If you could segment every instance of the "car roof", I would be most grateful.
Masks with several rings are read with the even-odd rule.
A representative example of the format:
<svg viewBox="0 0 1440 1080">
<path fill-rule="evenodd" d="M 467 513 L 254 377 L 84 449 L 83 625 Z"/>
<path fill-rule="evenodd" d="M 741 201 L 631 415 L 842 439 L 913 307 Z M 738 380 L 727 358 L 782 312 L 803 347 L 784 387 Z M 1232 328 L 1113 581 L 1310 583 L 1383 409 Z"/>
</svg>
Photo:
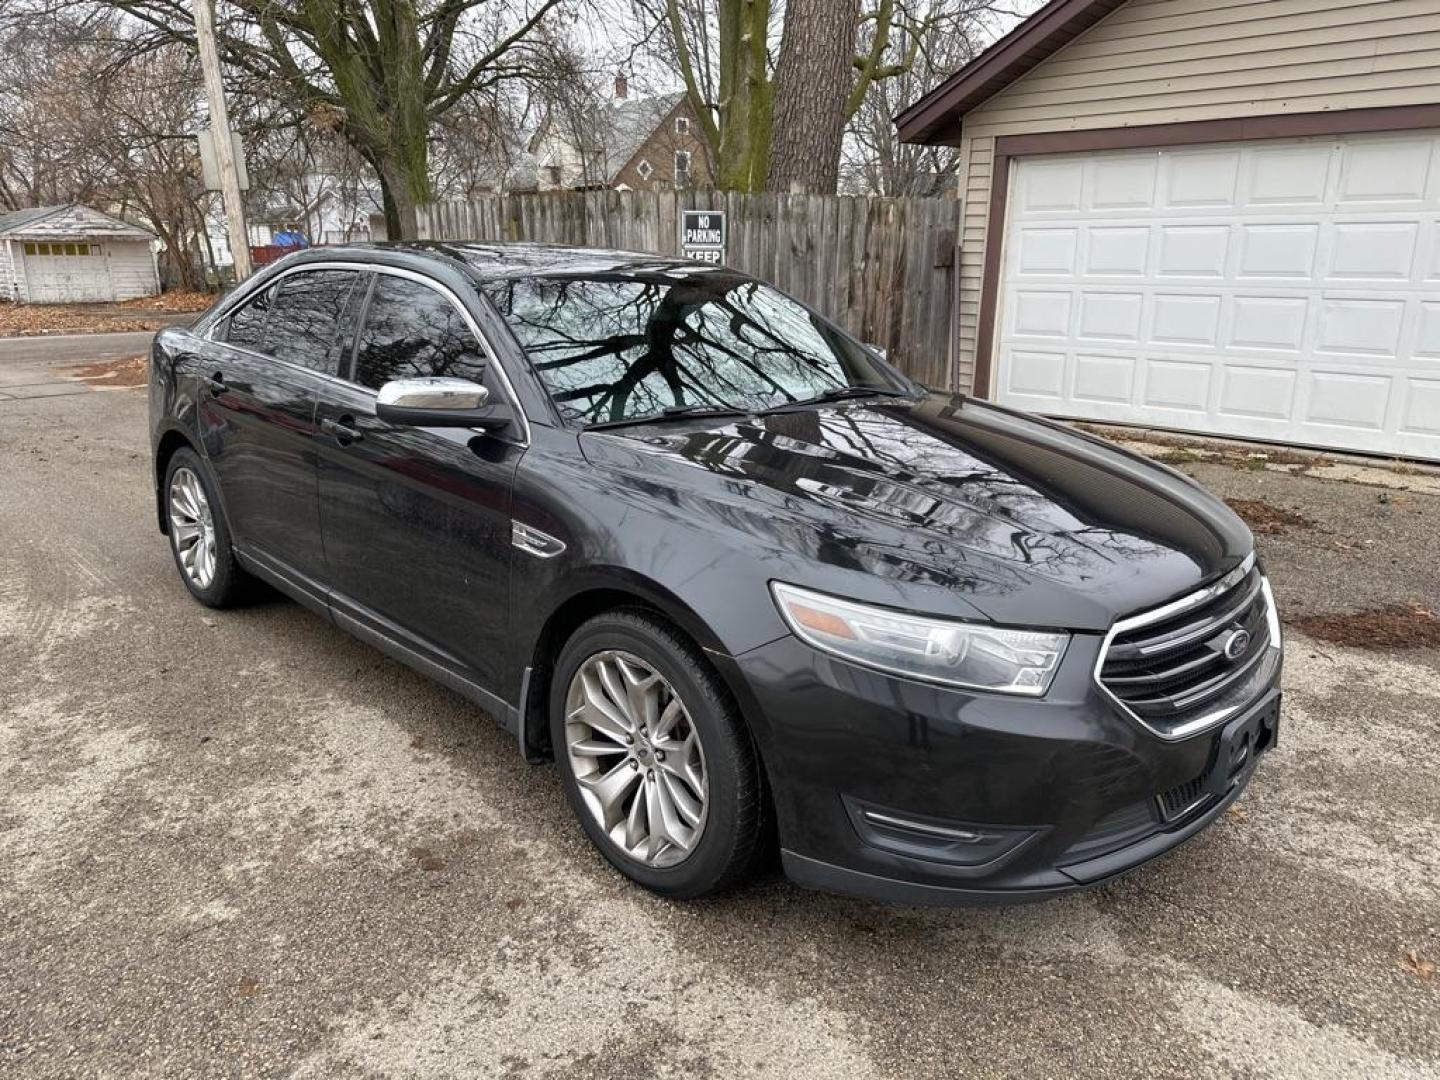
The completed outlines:
<svg viewBox="0 0 1440 1080">
<path fill-rule="evenodd" d="M 394 263 L 438 261 L 461 264 L 482 280 L 500 280 L 521 277 L 626 272 L 666 273 L 716 269 L 711 264 L 662 254 L 524 242 L 498 243 L 455 241 L 412 241 L 408 242 L 354 244 L 306 249 L 304 261 L 315 259 L 338 259 Z"/>
</svg>

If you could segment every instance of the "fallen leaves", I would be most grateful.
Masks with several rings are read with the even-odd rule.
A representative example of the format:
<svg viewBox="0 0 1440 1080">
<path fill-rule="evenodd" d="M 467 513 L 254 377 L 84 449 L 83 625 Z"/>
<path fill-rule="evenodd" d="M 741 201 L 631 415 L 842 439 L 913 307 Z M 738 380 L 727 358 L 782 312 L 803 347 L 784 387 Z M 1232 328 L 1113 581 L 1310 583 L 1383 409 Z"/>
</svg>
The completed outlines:
<svg viewBox="0 0 1440 1080">
<path fill-rule="evenodd" d="M 420 869 L 426 872 L 437 872 L 445 868 L 446 863 L 429 849 L 422 847 L 414 847 L 409 850 L 411 857 L 415 859 Z"/>
<path fill-rule="evenodd" d="M 1436 963 L 1420 956 L 1414 948 L 1405 951 L 1402 955 L 1400 963 L 1402 968 L 1423 981 L 1429 981 L 1434 978 L 1437 970 Z"/>
<path fill-rule="evenodd" d="M 1279 535 L 1292 528 L 1311 528 L 1316 523 L 1298 513 L 1257 499 L 1226 499 L 1226 503 L 1247 525 L 1255 535 Z"/>
<path fill-rule="evenodd" d="M 144 385 L 148 379 L 148 358 L 142 355 L 123 359 L 92 362 L 71 368 L 73 378 L 91 383 L 98 387 L 131 387 Z"/>
<path fill-rule="evenodd" d="M 170 290 L 154 296 L 142 297 L 120 302 L 114 306 L 122 310 L 136 310 L 166 312 L 197 312 L 205 310 L 216 300 L 212 293 L 177 290 Z"/>
<path fill-rule="evenodd" d="M 1288 621 L 1300 632 L 1315 639 L 1362 649 L 1440 648 L 1440 617 L 1432 610 L 1417 602 L 1352 613 L 1326 613 L 1298 616 Z"/>
<path fill-rule="evenodd" d="M 254 997 L 260 992 L 260 983 L 255 977 L 248 975 L 243 975 L 239 980 L 236 991 L 238 995 L 245 998 Z"/>
<path fill-rule="evenodd" d="M 1236 822 L 1242 823 L 1248 820 L 1249 816 L 1248 812 L 1242 807 L 1236 804 L 1232 804 L 1226 811 L 1226 816 L 1230 819 Z"/>
<path fill-rule="evenodd" d="M 213 303 L 215 298 L 207 293 L 172 292 L 117 303 L 29 304 L 0 300 L 0 337 L 117 331 L 156 331 L 174 323 L 170 318 L 145 317 L 204 311 Z"/>
</svg>

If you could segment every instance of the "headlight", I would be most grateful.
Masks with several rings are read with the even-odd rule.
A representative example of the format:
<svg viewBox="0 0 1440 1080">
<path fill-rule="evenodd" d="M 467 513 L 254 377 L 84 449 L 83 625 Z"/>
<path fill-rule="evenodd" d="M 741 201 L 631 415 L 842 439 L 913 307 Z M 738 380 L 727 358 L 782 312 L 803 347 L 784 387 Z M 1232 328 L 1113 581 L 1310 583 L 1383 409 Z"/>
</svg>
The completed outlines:
<svg viewBox="0 0 1440 1080">
<path fill-rule="evenodd" d="M 774 581 L 771 586 L 778 607 L 794 634 L 817 649 L 874 668 L 917 679 L 991 691 L 1040 697 L 1048 688 L 1070 637 L 1064 633 L 1001 628 L 983 624 L 931 619 L 853 603 Z"/>
</svg>

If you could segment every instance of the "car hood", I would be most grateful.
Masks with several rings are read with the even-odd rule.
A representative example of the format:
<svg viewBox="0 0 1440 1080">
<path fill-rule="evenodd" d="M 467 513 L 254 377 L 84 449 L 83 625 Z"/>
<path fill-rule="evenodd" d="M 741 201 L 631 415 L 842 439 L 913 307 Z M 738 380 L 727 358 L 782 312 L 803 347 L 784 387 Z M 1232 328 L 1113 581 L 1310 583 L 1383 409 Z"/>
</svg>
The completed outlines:
<svg viewBox="0 0 1440 1080">
<path fill-rule="evenodd" d="M 784 565 L 773 576 L 863 600 L 1016 624 L 1104 630 L 1120 614 L 1141 610 L 1196 587 L 1239 563 L 1254 546 L 1247 528 L 1224 504 L 1169 468 L 1068 428 L 969 398 L 933 394 L 911 402 L 874 399 L 731 420 L 621 429 L 586 436 L 582 441 L 593 463 L 644 476 L 643 486 L 674 520 L 676 506 L 712 540 L 736 529 L 746 534 L 746 547 Z"/>
</svg>

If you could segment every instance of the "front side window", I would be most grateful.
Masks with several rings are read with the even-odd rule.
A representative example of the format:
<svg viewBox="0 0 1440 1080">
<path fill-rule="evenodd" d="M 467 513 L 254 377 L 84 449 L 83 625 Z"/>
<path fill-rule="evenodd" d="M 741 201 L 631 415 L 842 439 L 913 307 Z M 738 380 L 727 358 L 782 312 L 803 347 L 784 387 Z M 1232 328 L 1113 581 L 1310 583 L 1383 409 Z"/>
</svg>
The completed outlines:
<svg viewBox="0 0 1440 1080">
<path fill-rule="evenodd" d="M 671 407 L 704 406 L 761 409 L 809 399 L 849 386 L 892 388 L 896 385 L 864 348 L 797 302 L 763 284 L 728 270 L 637 272 L 497 280 L 483 287 L 512 329 L 559 409 L 570 419 L 582 424 L 619 421 L 657 414 Z"/>
<path fill-rule="evenodd" d="M 249 299 L 226 318 L 223 339 L 229 344 L 255 352 L 261 352 L 264 348 L 265 325 L 268 318 L 271 303 L 276 291 L 272 284 Z"/>
<path fill-rule="evenodd" d="M 329 269 L 299 272 L 287 276 L 278 283 L 278 293 L 272 301 L 264 334 L 264 352 L 279 359 L 327 374 L 338 373 L 345 332 L 347 306 L 360 275 L 357 271 Z"/>
<path fill-rule="evenodd" d="M 354 381 L 374 390 L 395 379 L 436 376 L 462 378 L 482 383 L 486 364 L 485 355 L 460 312 L 447 298 L 424 284 L 405 278 L 382 274 L 377 278 L 358 345 Z"/>
</svg>

